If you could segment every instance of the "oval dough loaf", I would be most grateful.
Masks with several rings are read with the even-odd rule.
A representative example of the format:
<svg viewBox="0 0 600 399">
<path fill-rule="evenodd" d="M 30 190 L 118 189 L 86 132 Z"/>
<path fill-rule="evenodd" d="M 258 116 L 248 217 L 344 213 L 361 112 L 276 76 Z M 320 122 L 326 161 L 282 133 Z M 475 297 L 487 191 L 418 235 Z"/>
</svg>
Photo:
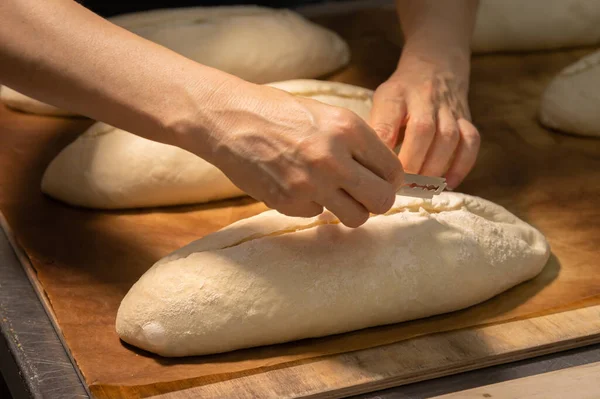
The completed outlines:
<svg viewBox="0 0 600 399">
<path fill-rule="evenodd" d="M 110 19 L 114 23 L 147 39 L 162 45 L 199 63 L 227 72 L 254 83 L 264 83 L 303 78 L 315 78 L 331 72 L 347 64 L 350 58 L 349 48 L 345 41 L 334 32 L 309 21 L 297 13 L 286 9 L 273 9 L 255 6 L 230 6 L 228 7 L 198 7 L 148 11 L 117 16 Z"/>
<path fill-rule="evenodd" d="M 205 202 L 245 195 L 220 170 L 202 159 L 180 148 L 152 141 L 102 123 L 97 123 L 63 150 L 50 164 L 44 174 L 41 186 L 42 191 L 52 197 L 73 205 L 104 209 L 117 209 L 177 205 Z M 340 83 L 312 80 L 293 80 L 270 84 L 275 87 L 300 96 L 309 97 L 335 106 L 346 107 L 364 118 L 368 117 L 372 103 L 372 90 Z"/>
<path fill-rule="evenodd" d="M 579 135 L 600 137 L 600 51 L 596 51 L 567 67 L 556 76 L 545 90 L 542 96 L 539 114 L 540 120 L 544 126 L 565 132 Z"/>
<path fill-rule="evenodd" d="M 600 43 L 600 1 L 596 0 L 480 0 L 471 46 L 474 53 L 483 53 L 509 51 L 526 51 L 547 50 L 592 45 Z"/>
<path fill-rule="evenodd" d="M 0 101 L 9 108 L 19 111 L 34 114 L 50 116 L 76 116 L 76 114 L 56 107 L 24 95 L 6 86 L 0 86 Z"/>
<path fill-rule="evenodd" d="M 265 83 L 295 79 L 309 79 L 325 75 L 347 64 L 350 58 L 349 48 L 346 42 L 334 32 L 309 21 L 291 10 L 251 6 L 225 6 L 221 7 L 198 7 L 154 10 L 109 17 L 110 21 L 138 35 L 161 45 L 197 62 L 229 73 L 255 83 Z M 75 115 L 11 90 L 0 94 L 0 101 L 14 109 L 35 114 L 69 116 Z"/>
<path fill-rule="evenodd" d="M 443 193 L 432 200 L 416 199 L 398 196 L 395 204 L 387 215 L 372 216 L 360 229 L 349 229 L 327 213 L 315 218 L 293 218 L 269 211 L 238 222 L 185 246 L 159 261 L 134 284 L 121 303 L 116 320 L 116 330 L 122 340 L 145 350 L 170 357 L 208 354 L 346 332 L 369 327 L 405 321 L 462 309 L 484 301 L 540 273 L 549 257 L 549 246 L 542 234 L 501 207 L 483 199 L 456 193 Z"/>
</svg>

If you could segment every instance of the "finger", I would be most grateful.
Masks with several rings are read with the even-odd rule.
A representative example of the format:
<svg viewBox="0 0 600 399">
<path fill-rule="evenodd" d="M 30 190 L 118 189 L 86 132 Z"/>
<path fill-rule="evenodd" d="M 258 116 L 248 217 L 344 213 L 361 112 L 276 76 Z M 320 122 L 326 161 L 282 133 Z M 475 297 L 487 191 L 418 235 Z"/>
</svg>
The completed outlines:
<svg viewBox="0 0 600 399">
<path fill-rule="evenodd" d="M 370 115 L 370 125 L 389 148 L 393 148 L 397 143 L 400 130 L 405 121 L 406 115 L 406 104 L 403 98 L 399 96 L 398 89 L 392 86 L 386 85 L 381 85 L 375 92 L 373 98 L 373 104 Z"/>
<path fill-rule="evenodd" d="M 376 214 L 382 214 L 388 211 L 392 206 L 395 200 L 395 190 L 393 185 L 377 176 L 360 164 L 355 162 L 351 175 L 352 179 L 342 183 L 341 187 L 355 200 L 360 203 L 370 212 Z"/>
<path fill-rule="evenodd" d="M 480 136 L 478 131 L 471 123 L 462 118 L 458 120 L 458 124 L 460 132 L 460 139 L 457 150 L 456 150 L 454 159 L 446 175 L 447 186 L 451 189 L 455 189 L 464 179 L 474 166 L 480 146 Z"/>
<path fill-rule="evenodd" d="M 355 228 L 365 223 L 369 217 L 369 213 L 365 207 L 355 200 L 347 193 L 344 190 L 340 189 L 333 192 L 329 197 L 324 199 L 323 203 L 326 208 L 330 211 L 346 226 Z"/>
<path fill-rule="evenodd" d="M 384 144 L 374 132 L 365 124 L 361 132 L 363 137 L 359 146 L 353 150 L 352 155 L 355 160 L 377 176 L 390 183 L 395 187 L 399 188 L 403 181 L 403 172 L 402 165 L 394 152 Z"/>
<path fill-rule="evenodd" d="M 459 143 L 460 135 L 458 125 L 450 109 L 446 107 L 442 107 L 438 113 L 437 124 L 437 128 L 432 145 L 430 147 L 426 158 L 420 172 L 421 174 L 429 176 L 442 176 L 445 172 Z"/>
<path fill-rule="evenodd" d="M 290 202 L 288 203 L 280 203 L 275 206 L 274 209 L 283 214 L 288 216 L 301 217 L 312 217 L 320 215 L 323 211 L 323 206 L 320 205 L 314 202 Z"/>
<path fill-rule="evenodd" d="M 430 146 L 433 141 L 436 128 L 436 121 L 434 111 L 430 102 L 422 100 L 416 100 L 409 104 L 409 116 L 404 139 L 400 152 L 400 159 L 405 171 L 411 173 L 418 173 L 422 167 L 426 158 Z"/>
</svg>

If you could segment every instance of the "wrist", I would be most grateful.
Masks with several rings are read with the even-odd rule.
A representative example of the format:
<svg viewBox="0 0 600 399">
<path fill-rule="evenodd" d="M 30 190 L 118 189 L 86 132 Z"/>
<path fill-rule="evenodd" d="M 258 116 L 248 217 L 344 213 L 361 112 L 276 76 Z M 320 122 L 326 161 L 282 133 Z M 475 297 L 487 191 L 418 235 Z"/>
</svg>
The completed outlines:
<svg viewBox="0 0 600 399">
<path fill-rule="evenodd" d="M 451 45 L 447 45 L 431 40 L 412 40 L 407 42 L 403 48 L 399 63 L 406 63 L 410 64 L 414 62 L 420 64 L 424 63 L 439 71 L 448 72 L 462 79 L 468 79 L 470 72 L 470 57 L 471 59 L 470 49 L 463 46 Z"/>
<path fill-rule="evenodd" d="M 187 75 L 177 87 L 176 94 L 170 95 L 170 97 L 177 100 L 161 113 L 160 122 L 170 143 L 193 153 L 212 163 L 215 153 L 231 123 L 224 115 L 228 115 L 226 110 L 231 108 L 235 98 L 234 94 L 242 90 L 241 86 L 251 84 L 238 78 L 207 67 L 196 68 L 195 75 Z"/>
</svg>

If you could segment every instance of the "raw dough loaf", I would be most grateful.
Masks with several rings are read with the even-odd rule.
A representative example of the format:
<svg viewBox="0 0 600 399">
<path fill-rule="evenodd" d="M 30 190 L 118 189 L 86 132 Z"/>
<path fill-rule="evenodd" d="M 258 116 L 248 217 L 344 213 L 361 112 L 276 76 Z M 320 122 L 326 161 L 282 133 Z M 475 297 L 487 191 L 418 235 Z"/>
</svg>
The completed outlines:
<svg viewBox="0 0 600 399">
<path fill-rule="evenodd" d="M 329 213 L 308 219 L 288 217 L 271 210 L 238 222 L 194 242 L 161 259 L 134 284 L 121 303 L 116 320 L 116 330 L 122 340 L 145 350 L 171 357 L 208 354 L 333 334 L 420 318 L 462 309 L 484 301 L 540 273 L 549 257 L 549 246 L 541 233 L 496 204 L 479 198 L 457 193 L 443 193 L 430 201 L 398 196 L 392 210 L 385 215 L 373 216 L 361 228 L 351 229 L 342 225 Z"/>
<path fill-rule="evenodd" d="M 580 135 L 600 137 L 600 51 L 597 51 L 583 58 L 561 71 L 552 81 L 543 93 L 539 114 L 541 123 L 547 127 L 574 134 Z"/>
<path fill-rule="evenodd" d="M 28 113 L 51 116 L 75 116 L 76 114 L 56 107 L 24 95 L 6 86 L 2 86 L 0 89 L 0 101 L 9 108 L 19 111 Z"/>
<path fill-rule="evenodd" d="M 104 209 L 119 209 L 199 203 L 245 195 L 220 170 L 202 159 L 180 148 L 152 141 L 102 123 L 97 123 L 68 146 L 50 163 L 42 179 L 42 192 L 72 205 Z M 274 83 L 270 85 L 297 95 L 308 97 L 333 105 L 347 108 L 366 118 L 370 114 L 372 91 L 367 89 L 341 83 L 311 80 L 293 80 Z"/>
<path fill-rule="evenodd" d="M 335 33 L 309 21 L 291 10 L 251 6 L 229 6 L 225 7 L 199 7 L 155 10 L 121 15 L 109 18 L 110 21 L 140 36 L 157 43 L 202 64 L 224 71 L 255 83 L 266 83 L 286 80 L 316 78 L 340 68 L 349 62 L 350 56 L 348 44 Z M 35 114 L 69 116 L 74 114 L 54 107 L 9 89 L 0 95 L 0 100 L 14 109 Z"/>
<path fill-rule="evenodd" d="M 482 53 L 508 51 L 526 51 L 547 50 L 592 45 L 600 43 L 600 0 L 480 0 L 472 42 L 472 49 L 474 53 Z"/>
<path fill-rule="evenodd" d="M 255 6 L 230 6 L 228 7 L 199 7 L 155 10 L 112 17 L 111 22 L 200 63 L 232 74 L 255 83 L 267 83 L 285 80 L 320 77 L 337 69 L 348 63 L 350 56 L 348 45 L 335 33 L 309 21 L 295 12 L 285 9 L 273 9 Z"/>
</svg>

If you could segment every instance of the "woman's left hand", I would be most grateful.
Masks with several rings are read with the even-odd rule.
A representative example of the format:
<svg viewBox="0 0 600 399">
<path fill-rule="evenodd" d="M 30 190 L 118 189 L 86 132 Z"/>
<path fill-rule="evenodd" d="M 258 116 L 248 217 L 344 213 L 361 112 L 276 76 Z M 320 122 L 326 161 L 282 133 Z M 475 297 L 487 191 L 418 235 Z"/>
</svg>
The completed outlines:
<svg viewBox="0 0 600 399">
<path fill-rule="evenodd" d="M 406 172 L 434 176 L 445 176 L 450 189 L 456 188 L 468 174 L 474 165 L 477 157 L 480 141 L 479 133 L 471 122 L 467 99 L 469 67 L 458 62 L 452 62 L 451 58 L 434 52 L 415 51 L 406 47 L 397 68 L 392 76 L 375 91 L 373 108 L 371 115 L 371 125 L 380 137 L 389 147 L 394 148 L 402 141 L 399 157 Z"/>
</svg>

